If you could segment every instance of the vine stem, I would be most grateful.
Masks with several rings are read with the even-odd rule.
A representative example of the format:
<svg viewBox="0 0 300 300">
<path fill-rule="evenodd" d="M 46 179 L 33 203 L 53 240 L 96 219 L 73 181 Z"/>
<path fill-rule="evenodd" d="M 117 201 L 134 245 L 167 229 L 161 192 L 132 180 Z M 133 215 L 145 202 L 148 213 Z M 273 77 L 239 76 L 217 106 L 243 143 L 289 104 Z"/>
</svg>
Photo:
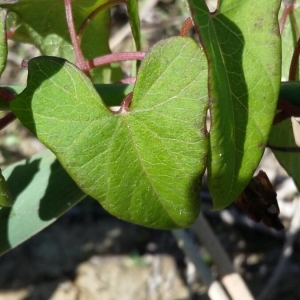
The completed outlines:
<svg viewBox="0 0 300 300">
<path fill-rule="evenodd" d="M 73 16 L 72 9 L 71 0 L 64 0 L 65 9 L 68 28 L 71 40 L 74 50 L 76 60 L 76 64 L 78 68 L 79 68 L 84 72 L 90 77 L 88 65 L 84 58 L 83 54 L 81 50 L 78 38 L 76 33 Z"/>
<path fill-rule="evenodd" d="M 8 113 L 3 117 L 0 119 L 0 130 L 1 130 L 7 126 L 9 124 L 16 119 L 16 116 L 11 112 Z"/>
<path fill-rule="evenodd" d="M 127 3 L 127 0 L 111 0 L 101 5 L 92 12 L 83 22 L 78 31 L 77 38 L 80 46 L 82 38 L 84 32 L 87 27 L 87 26 L 97 15 L 99 13 L 104 10 L 116 5 L 124 3 Z"/>
<path fill-rule="evenodd" d="M 6 102 L 8 103 L 12 101 L 16 96 L 16 93 L 10 90 L 3 87 L 0 87 L 0 96 L 1 100 Z M 10 112 L 0 119 L 0 130 L 1 130 L 7 126 L 9 124 L 16 119 L 16 116 L 11 112 Z"/>
<path fill-rule="evenodd" d="M 300 107 L 296 106 L 281 98 L 279 98 L 277 106 L 278 109 L 280 109 L 280 112 L 276 114 L 275 119 L 274 117 L 273 125 L 275 125 L 283 121 L 288 118 L 293 117 L 300 117 Z"/>
<path fill-rule="evenodd" d="M 121 104 L 118 110 L 111 110 L 112 113 L 117 114 L 126 114 L 129 110 L 130 105 L 132 101 L 133 95 L 133 93 L 131 92 L 127 95 L 126 95 Z"/>
<path fill-rule="evenodd" d="M 6 102 L 10 102 L 16 97 L 16 93 L 11 90 L 4 87 L 0 87 L 0 98 L 1 100 Z"/>
<path fill-rule="evenodd" d="M 117 83 L 124 84 L 134 84 L 136 81 L 136 77 L 127 77 L 129 78 L 125 78 L 117 82 Z"/>
<path fill-rule="evenodd" d="M 181 28 L 180 33 L 179 35 L 182 36 L 187 36 L 189 31 L 194 25 L 191 17 L 190 17 L 186 19 Z"/>
<path fill-rule="evenodd" d="M 287 18 L 291 11 L 292 12 L 294 9 L 294 5 L 285 5 L 282 15 L 279 22 L 280 34 L 282 35 L 285 25 Z"/>
<path fill-rule="evenodd" d="M 115 53 L 106 55 L 96 58 L 92 59 L 87 62 L 89 67 L 89 68 L 93 68 L 97 67 L 114 62 L 124 61 L 139 60 L 143 60 L 147 52 L 141 52 L 133 52 Z"/>
</svg>

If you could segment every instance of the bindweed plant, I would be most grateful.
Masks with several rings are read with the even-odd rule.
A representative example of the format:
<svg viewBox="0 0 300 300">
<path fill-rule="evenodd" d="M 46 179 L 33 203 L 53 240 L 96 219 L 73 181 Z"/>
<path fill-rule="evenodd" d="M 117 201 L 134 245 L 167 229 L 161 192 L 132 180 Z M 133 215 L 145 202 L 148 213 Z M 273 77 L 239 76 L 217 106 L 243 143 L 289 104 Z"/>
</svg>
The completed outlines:
<svg viewBox="0 0 300 300">
<path fill-rule="evenodd" d="M 6 68 L 7 38 L 35 45 L 43 55 L 28 61 L 28 78 L 26 86 L 17 91 L 3 83 L 0 95 L 1 109 L 10 111 L 0 120 L 0 128 L 4 127 L 16 118 L 50 150 L 17 163 L 4 170 L 1 180 L 0 217 L 0 254 L 5 252 L 44 228 L 88 195 L 99 201 L 108 212 L 121 219 L 152 228 L 171 229 L 191 226 L 199 214 L 201 204 L 200 193 L 202 176 L 207 169 L 209 188 L 215 209 L 222 209 L 234 201 L 243 191 L 252 178 L 266 147 L 270 147 L 299 187 L 299 149 L 296 143 L 292 121 L 298 126 L 295 117 L 299 116 L 299 102 L 298 61 L 300 45 L 298 25 L 300 15 L 295 5 L 281 5 L 281 0 L 222 0 L 215 11 L 210 13 L 204 0 L 190 0 L 186 3 L 191 17 L 183 24 L 181 32 L 176 36 L 160 41 L 147 51 L 142 51 L 138 4 L 137 0 L 1 0 L 1 32 L 0 63 L 1 73 Z M 136 51 L 111 54 L 109 46 L 110 7 L 126 3 Z M 125 77 L 118 63 L 125 60 L 136 61 L 137 72 Z M 190 27 L 195 27 L 199 40 L 189 37 Z"/>
</svg>

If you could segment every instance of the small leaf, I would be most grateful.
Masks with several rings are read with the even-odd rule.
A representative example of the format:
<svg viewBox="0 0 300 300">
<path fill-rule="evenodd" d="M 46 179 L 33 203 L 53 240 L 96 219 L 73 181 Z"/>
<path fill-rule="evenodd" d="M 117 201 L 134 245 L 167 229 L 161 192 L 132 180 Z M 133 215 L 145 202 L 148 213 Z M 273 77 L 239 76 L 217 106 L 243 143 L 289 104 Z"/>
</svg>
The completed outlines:
<svg viewBox="0 0 300 300">
<path fill-rule="evenodd" d="M 260 160 L 265 147 L 274 116 L 279 91 L 280 79 L 280 38 L 278 30 L 278 10 L 281 1 L 277 0 L 263 1 L 259 0 L 229 1 L 221 1 L 216 13 L 209 13 L 204 0 L 189 0 L 190 6 L 194 21 L 198 29 L 200 37 L 208 58 L 210 73 L 209 84 L 211 111 L 210 153 L 208 163 L 208 177 L 209 189 L 213 197 L 214 208 L 220 209 L 228 205 L 238 197 L 250 180 Z"/>
<path fill-rule="evenodd" d="M 70 63 L 58 58 L 41 57 L 30 61 L 28 67 L 29 75 L 27 88 L 11 103 L 11 108 L 24 125 L 30 130 L 55 153 L 64 167 L 85 193 L 100 201 L 103 207 L 119 218 L 146 226 L 165 229 L 189 226 L 199 214 L 200 205 L 199 192 L 202 175 L 205 169 L 207 146 L 207 139 L 205 133 L 205 125 L 207 104 L 207 66 L 205 57 L 197 44 L 192 39 L 177 37 L 159 42 L 150 51 L 142 63 L 134 90 L 132 102 L 129 112 L 116 115 L 111 113 L 102 103 L 88 78 Z"/>
</svg>

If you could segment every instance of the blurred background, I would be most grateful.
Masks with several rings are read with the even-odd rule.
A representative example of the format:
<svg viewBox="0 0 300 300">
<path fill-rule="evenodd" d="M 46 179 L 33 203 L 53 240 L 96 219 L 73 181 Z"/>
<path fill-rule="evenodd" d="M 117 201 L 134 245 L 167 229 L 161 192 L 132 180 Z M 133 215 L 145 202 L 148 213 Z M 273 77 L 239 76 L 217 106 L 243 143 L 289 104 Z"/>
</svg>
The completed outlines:
<svg viewBox="0 0 300 300">
<path fill-rule="evenodd" d="M 0 257 L 0 300 L 91 300 L 96 299 L 107 300 L 128 299 L 150 300 L 209 299 L 209 288 L 204 276 L 194 264 L 193 259 L 182 246 L 182 240 L 175 232 L 149 229 L 121 221 L 106 213 L 96 201 L 87 198 L 49 227 L 15 249 Z M 276 231 L 261 224 L 255 224 L 233 205 L 221 212 L 211 212 L 211 199 L 204 180 L 202 199 L 202 212 L 228 256 L 235 270 L 239 272 L 256 299 L 300 299 L 300 251 L 299 220 L 295 217 L 299 199 L 298 193 L 293 182 L 278 164 L 270 151 L 267 151 L 260 167 L 268 174 L 277 192 L 282 221 L 287 229 L 286 231 Z M 177 35 L 182 24 L 188 16 L 183 0 L 146 0 L 140 2 L 143 43 L 144 51 L 161 39 Z M 46 148 L 16 121 L 0 132 L 0 162 L 2 169 L 18 160 L 29 157 Z M 26 85 L 27 71 L 20 68 L 22 60 L 38 56 L 40 52 L 33 46 L 9 41 L 8 66 L 1 79 L 1 84 L 19 84 Z M 110 43 L 112 52 L 132 50 L 132 39 L 129 27 L 126 7 L 121 5 L 112 9 L 112 30 Z M 218 264 L 199 238 L 197 229 L 180 231 L 192 242 L 192 246 L 200 261 L 207 266 L 213 279 L 219 280 Z M 123 64 L 124 70 L 130 70 L 130 65 Z M 240 300 L 248 299 L 246 295 L 240 294 Z M 208 1 L 213 10 L 214 1 Z M 226 299 L 220 296 L 215 299 Z"/>
</svg>

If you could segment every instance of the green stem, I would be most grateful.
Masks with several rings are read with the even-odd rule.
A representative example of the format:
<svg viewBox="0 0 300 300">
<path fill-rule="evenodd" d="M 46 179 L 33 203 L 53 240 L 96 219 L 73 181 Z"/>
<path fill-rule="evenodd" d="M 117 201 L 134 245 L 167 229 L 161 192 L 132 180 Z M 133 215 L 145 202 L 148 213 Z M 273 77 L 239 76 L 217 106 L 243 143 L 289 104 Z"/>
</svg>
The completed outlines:
<svg viewBox="0 0 300 300">
<path fill-rule="evenodd" d="M 81 43 L 81 42 L 83 35 L 84 32 L 87 27 L 87 26 L 97 15 L 99 13 L 113 6 L 128 2 L 125 0 L 111 0 L 101 5 L 92 12 L 83 22 L 78 32 L 77 37 L 80 45 Z"/>
</svg>

